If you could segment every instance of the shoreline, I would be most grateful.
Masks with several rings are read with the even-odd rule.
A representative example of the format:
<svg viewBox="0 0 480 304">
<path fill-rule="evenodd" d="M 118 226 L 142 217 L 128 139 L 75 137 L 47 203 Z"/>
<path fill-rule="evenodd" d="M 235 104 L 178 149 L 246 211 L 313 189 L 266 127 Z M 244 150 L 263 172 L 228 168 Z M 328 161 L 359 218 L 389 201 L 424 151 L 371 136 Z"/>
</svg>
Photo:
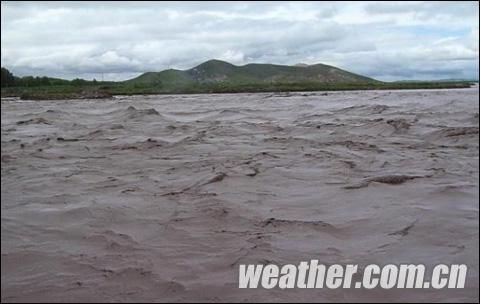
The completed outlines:
<svg viewBox="0 0 480 304">
<path fill-rule="evenodd" d="M 320 88 L 311 88 L 305 87 L 293 88 L 285 90 L 272 90 L 268 87 L 264 89 L 260 88 L 256 88 L 252 90 L 233 89 L 211 88 L 207 86 L 200 90 L 156 91 L 153 89 L 142 91 L 135 89 L 128 91 L 132 88 L 121 86 L 108 88 L 84 87 L 77 88 L 65 87 L 59 88 L 66 90 L 74 90 L 72 91 L 49 92 L 50 87 L 29 87 L 31 88 L 18 87 L 2 88 L 1 98 L 18 98 L 22 100 L 57 100 L 72 99 L 76 100 L 89 99 L 110 99 L 116 96 L 136 96 L 159 95 L 190 95 L 219 94 L 260 93 L 282 94 L 299 93 L 315 93 L 320 92 L 325 93 L 343 91 L 376 91 L 419 90 L 458 89 L 465 89 L 478 87 L 478 83 L 466 82 L 433 82 L 429 83 L 398 83 L 367 85 L 362 85 L 340 84 L 332 86 L 326 85 Z M 4 92 L 8 90 L 13 90 L 13 92 Z M 282 89 L 282 83 L 278 86 Z"/>
</svg>

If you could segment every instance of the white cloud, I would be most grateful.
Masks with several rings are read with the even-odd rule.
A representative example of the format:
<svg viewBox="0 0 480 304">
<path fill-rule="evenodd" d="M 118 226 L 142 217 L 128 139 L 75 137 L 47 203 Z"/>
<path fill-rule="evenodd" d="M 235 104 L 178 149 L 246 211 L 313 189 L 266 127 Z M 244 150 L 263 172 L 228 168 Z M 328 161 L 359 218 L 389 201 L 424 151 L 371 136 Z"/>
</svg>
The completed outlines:
<svg viewBox="0 0 480 304">
<path fill-rule="evenodd" d="M 222 60 L 235 64 L 239 64 L 243 63 L 245 59 L 245 55 L 242 52 L 233 50 L 227 50 L 227 51 L 218 57 L 221 61 Z"/>
<path fill-rule="evenodd" d="M 146 71 L 158 71 L 168 68 L 186 69 L 213 57 L 238 64 L 254 62 L 267 62 L 281 64 L 294 64 L 299 62 L 332 64 L 348 70 L 385 80 L 416 78 L 478 78 L 478 27 L 478 3 L 474 2 L 332 2 L 125 2 L 58 2 L 8 2 L 2 2 L 1 31 L 2 65 L 21 75 L 45 75 L 70 78 L 82 77 L 93 78 L 104 72 L 106 78 L 118 80 L 132 77 Z"/>
</svg>

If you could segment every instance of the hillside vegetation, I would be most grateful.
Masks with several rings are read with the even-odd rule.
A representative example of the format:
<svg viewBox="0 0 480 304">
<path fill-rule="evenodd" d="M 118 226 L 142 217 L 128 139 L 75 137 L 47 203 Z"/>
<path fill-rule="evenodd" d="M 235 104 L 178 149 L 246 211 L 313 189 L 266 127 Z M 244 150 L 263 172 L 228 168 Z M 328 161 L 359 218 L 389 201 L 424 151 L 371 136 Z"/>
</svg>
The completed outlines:
<svg viewBox="0 0 480 304">
<path fill-rule="evenodd" d="M 180 70 L 170 69 L 158 72 L 148 72 L 129 80 L 121 82 L 102 82 L 77 79 L 69 81 L 61 79 L 45 77 L 15 77 L 6 69 L 2 67 L 2 86 L 1 93 L 2 97 L 11 97 L 16 96 L 25 99 L 57 99 L 80 98 L 104 98 L 114 95 L 196 93 L 228 93 L 251 92 L 291 91 L 359 90 L 378 89 L 402 89 L 459 88 L 470 87 L 471 83 L 467 81 L 407 82 L 383 82 L 324 64 L 290 66 L 267 64 L 249 64 L 242 66 L 238 66 L 219 60 L 210 60 L 188 70 Z"/>
</svg>

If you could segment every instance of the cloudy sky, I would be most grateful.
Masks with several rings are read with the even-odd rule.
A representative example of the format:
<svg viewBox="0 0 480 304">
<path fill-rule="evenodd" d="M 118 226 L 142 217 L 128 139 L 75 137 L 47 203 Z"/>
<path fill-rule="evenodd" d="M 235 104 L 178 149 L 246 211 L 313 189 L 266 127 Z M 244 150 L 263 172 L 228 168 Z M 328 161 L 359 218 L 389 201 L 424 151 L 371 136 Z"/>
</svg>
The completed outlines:
<svg viewBox="0 0 480 304">
<path fill-rule="evenodd" d="M 17 75 L 43 75 L 68 78 L 101 79 L 102 72 L 106 80 L 122 80 L 136 76 L 146 71 L 158 71 L 169 68 L 187 69 L 209 59 L 216 58 L 240 65 L 253 62 L 260 63 L 292 64 L 301 63 L 325 63 L 382 80 L 416 79 L 479 78 L 479 6 L 477 2 L 317 2 L 97 2 L 74 3 L 50 2 L 1 2 L 1 64 Z"/>
</svg>

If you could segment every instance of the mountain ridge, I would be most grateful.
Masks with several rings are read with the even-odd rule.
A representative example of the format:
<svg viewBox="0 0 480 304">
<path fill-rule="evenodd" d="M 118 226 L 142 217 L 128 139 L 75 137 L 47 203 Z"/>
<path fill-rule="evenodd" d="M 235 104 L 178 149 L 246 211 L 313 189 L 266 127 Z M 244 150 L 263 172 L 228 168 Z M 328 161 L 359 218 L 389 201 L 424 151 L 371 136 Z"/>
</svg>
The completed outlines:
<svg viewBox="0 0 480 304">
<path fill-rule="evenodd" d="M 261 63 L 251 63 L 238 66 L 225 61 L 215 59 L 211 59 L 192 68 L 184 70 L 173 69 L 169 69 L 157 72 L 147 72 L 135 78 L 123 82 L 127 84 L 134 84 L 157 85 L 167 87 L 172 86 L 176 87 L 206 84 L 224 83 L 244 85 L 267 83 L 265 84 L 292 83 L 299 83 L 303 82 L 331 84 L 340 83 L 381 83 L 378 80 L 344 70 L 333 66 L 322 64 L 307 65 L 307 66 L 269 64 Z"/>
<path fill-rule="evenodd" d="M 54 99 L 77 99 L 108 98 L 114 95 L 178 94 L 224 93 L 289 92 L 354 90 L 422 89 L 457 88 L 469 88 L 476 83 L 469 81 L 461 81 L 383 82 L 331 66 L 323 64 L 292 66 L 256 63 L 252 63 L 241 66 L 218 60 L 209 60 L 190 69 L 183 70 L 169 69 L 158 72 L 147 72 L 133 79 L 118 82 L 77 79 L 69 80 L 46 77 L 36 77 L 30 76 L 20 77 L 16 76 L 2 66 L 2 74 L 1 97 L 19 97 L 23 99 L 37 100 Z"/>
</svg>

